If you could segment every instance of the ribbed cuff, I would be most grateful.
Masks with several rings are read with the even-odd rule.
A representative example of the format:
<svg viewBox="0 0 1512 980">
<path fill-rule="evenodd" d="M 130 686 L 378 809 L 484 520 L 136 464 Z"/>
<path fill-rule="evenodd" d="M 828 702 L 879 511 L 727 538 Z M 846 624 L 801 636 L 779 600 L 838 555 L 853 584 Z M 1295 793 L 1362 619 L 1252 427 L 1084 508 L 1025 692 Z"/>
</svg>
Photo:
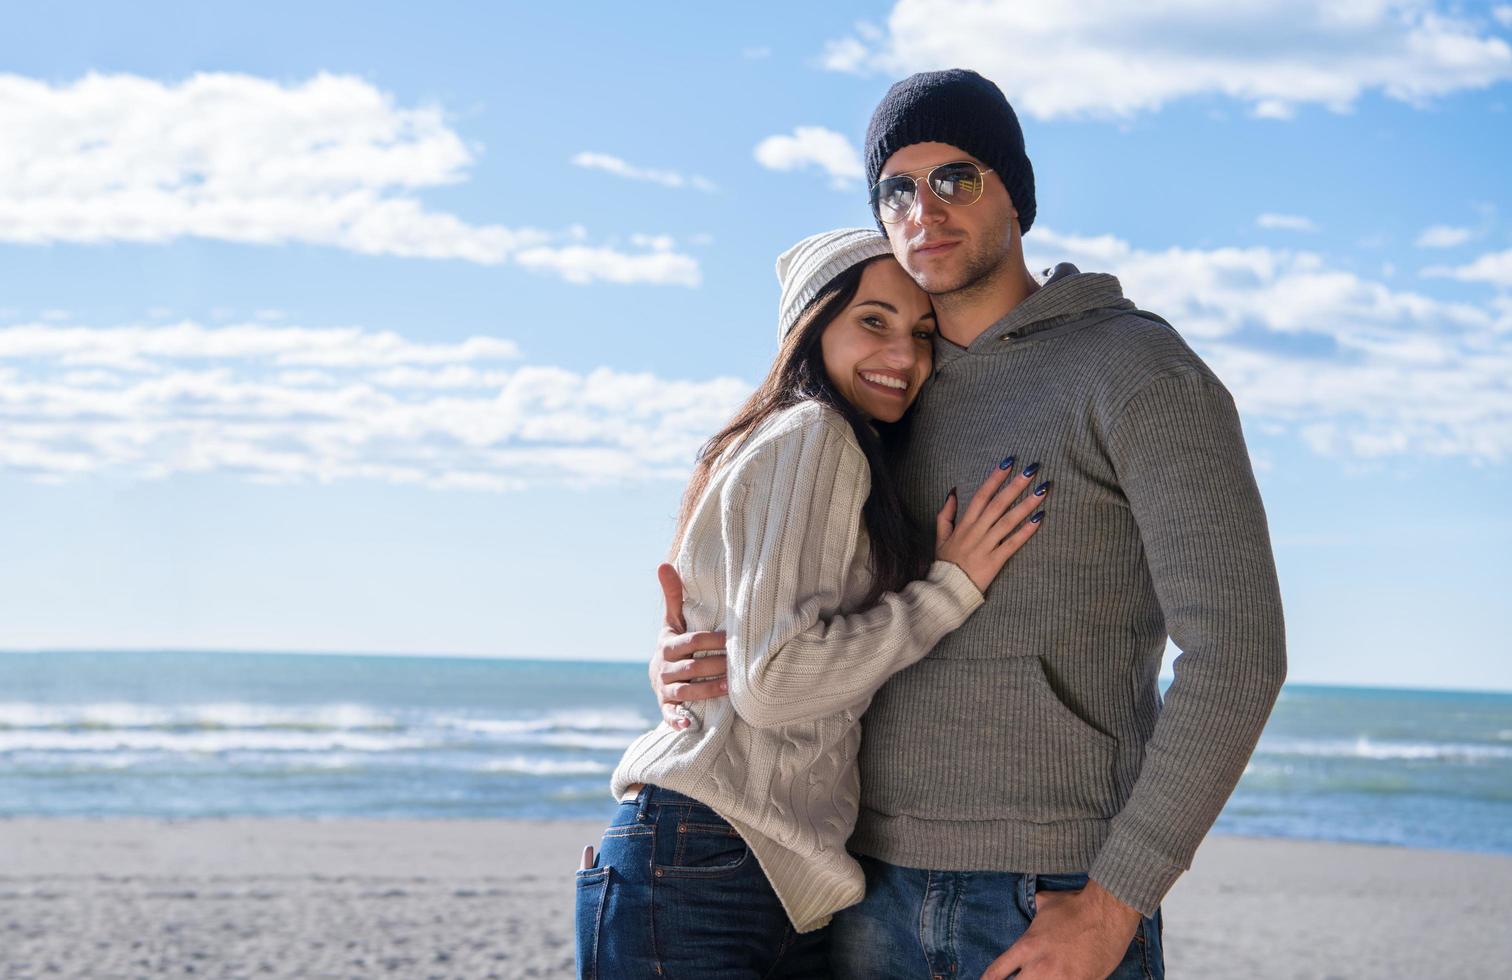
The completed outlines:
<svg viewBox="0 0 1512 980">
<path fill-rule="evenodd" d="M 1167 892 L 1186 869 L 1157 854 L 1116 827 L 1093 861 L 1088 875 L 1122 902 L 1134 908 L 1145 917 L 1152 916 Z"/>
<path fill-rule="evenodd" d="M 984 601 L 984 596 L 964 571 L 956 564 L 943 560 L 935 560 L 928 571 L 927 580 L 945 587 L 962 605 L 966 613 L 974 612 Z"/>
</svg>

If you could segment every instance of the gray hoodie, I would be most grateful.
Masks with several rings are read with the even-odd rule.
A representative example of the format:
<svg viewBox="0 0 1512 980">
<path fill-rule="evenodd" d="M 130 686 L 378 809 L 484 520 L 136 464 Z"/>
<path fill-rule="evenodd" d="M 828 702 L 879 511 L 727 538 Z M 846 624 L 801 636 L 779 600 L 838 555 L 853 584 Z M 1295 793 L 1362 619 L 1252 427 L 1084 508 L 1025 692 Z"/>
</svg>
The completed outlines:
<svg viewBox="0 0 1512 980">
<path fill-rule="evenodd" d="M 1001 458 L 1013 455 L 1019 468 L 1039 462 L 1036 484 L 1049 481 L 1045 525 L 991 585 L 976 615 L 883 687 L 863 719 L 861 820 L 849 846 L 890 863 L 917 868 L 1045 873 L 1086 872 L 1126 903 L 1149 916 L 1191 858 L 1242 774 L 1285 674 L 1284 626 L 1266 521 L 1233 401 L 1219 380 L 1164 320 L 1135 309 L 1114 278 L 1061 265 L 1047 283 L 964 349 L 940 340 L 934 370 L 915 407 L 895 461 L 912 518 L 928 529 L 952 485 L 959 489 L 961 506 Z M 1163 708 L 1156 679 L 1168 634 L 1182 651 Z"/>
</svg>

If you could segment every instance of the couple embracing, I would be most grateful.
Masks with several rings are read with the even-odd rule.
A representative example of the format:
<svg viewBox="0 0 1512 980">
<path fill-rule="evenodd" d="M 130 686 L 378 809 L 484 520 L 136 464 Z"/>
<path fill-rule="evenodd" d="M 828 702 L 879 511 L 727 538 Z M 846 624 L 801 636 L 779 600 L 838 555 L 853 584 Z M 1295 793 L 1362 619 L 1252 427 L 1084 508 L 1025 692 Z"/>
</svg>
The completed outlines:
<svg viewBox="0 0 1512 980">
<path fill-rule="evenodd" d="M 1026 269 L 1021 240 L 1035 219 L 1034 177 L 1016 115 L 995 84 L 968 70 L 919 73 L 892 86 L 870 121 L 865 151 L 876 232 L 853 228 L 808 237 L 780 256 L 779 353 L 765 381 L 699 453 L 662 578 L 668 617 L 650 672 L 665 721 L 630 745 L 611 780 L 618 810 L 576 883 L 579 976 L 636 979 L 1163 977 L 1160 901 L 1191 860 L 1242 772 L 1285 676 L 1284 626 L 1266 522 L 1232 397 L 1167 322 L 1126 300 L 1116 277 L 1060 264 L 1038 279 Z M 1168 635 L 1182 651 L 1164 699 L 1156 681 Z"/>
</svg>

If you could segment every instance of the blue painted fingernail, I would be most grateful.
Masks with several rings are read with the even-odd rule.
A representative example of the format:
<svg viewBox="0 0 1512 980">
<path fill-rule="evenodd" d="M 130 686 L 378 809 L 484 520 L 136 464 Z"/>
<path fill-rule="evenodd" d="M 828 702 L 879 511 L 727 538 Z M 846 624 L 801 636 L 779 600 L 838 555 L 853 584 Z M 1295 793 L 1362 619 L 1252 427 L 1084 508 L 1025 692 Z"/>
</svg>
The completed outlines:
<svg viewBox="0 0 1512 980">
<path fill-rule="evenodd" d="M 1045 515 L 1045 511 L 1039 511 L 1030 518 L 1030 523 L 1037 524 L 1042 520 Z"/>
<path fill-rule="evenodd" d="M 1032 477 L 1040 470 L 1040 464 L 1037 462 L 1027 466 L 1023 472 L 1023 476 L 1028 477 Z"/>
<path fill-rule="evenodd" d="M 1000 462 L 999 467 L 1000 470 L 1005 470 L 1009 469 L 1014 465 L 1015 457 L 1011 455 L 1005 458 Z"/>
<path fill-rule="evenodd" d="M 1049 481 L 1047 481 L 1040 484 L 1034 491 L 1034 495 L 1039 496 L 1043 496 L 1047 492 L 1051 485 Z"/>
</svg>

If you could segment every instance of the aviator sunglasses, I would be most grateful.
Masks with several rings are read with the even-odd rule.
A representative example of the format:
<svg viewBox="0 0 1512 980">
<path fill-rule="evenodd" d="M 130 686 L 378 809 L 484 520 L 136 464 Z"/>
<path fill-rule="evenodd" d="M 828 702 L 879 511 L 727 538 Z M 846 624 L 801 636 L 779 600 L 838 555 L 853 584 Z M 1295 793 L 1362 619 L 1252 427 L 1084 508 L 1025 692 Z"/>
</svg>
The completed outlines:
<svg viewBox="0 0 1512 980">
<path fill-rule="evenodd" d="M 994 172 L 965 161 L 940 164 L 927 170 L 925 181 L 934 195 L 944 203 L 952 205 L 972 205 L 981 198 L 985 183 L 985 175 Z M 890 176 L 881 180 L 871 189 L 871 206 L 882 222 L 891 223 L 901 220 L 913 205 L 917 191 L 917 180 L 911 175 L 926 172 L 922 169 Z"/>
</svg>

